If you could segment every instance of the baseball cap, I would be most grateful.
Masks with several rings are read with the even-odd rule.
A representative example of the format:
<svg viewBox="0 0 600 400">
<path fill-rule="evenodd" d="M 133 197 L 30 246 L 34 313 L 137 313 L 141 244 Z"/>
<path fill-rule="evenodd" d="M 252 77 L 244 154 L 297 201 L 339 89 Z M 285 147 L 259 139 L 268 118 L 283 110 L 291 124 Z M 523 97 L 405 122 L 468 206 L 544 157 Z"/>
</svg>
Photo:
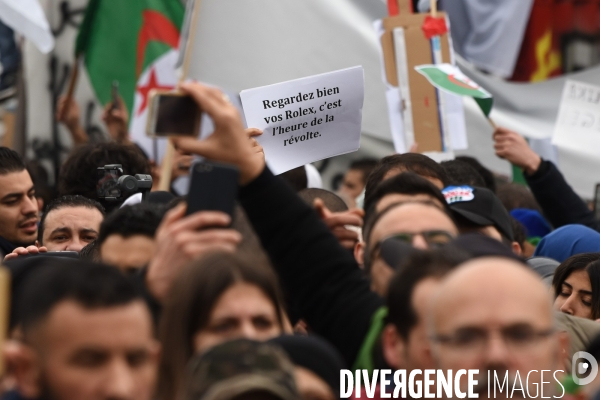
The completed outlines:
<svg viewBox="0 0 600 400">
<path fill-rule="evenodd" d="M 258 342 L 246 339 L 239 339 L 216 346 L 204 353 L 193 358 L 188 365 L 187 376 L 184 400 L 228 400 L 246 393 L 258 391 L 264 391 L 281 400 L 299 400 L 299 396 L 295 382 L 293 366 L 285 352 L 276 345 Z"/>
<path fill-rule="evenodd" d="M 330 344 L 324 340 L 316 336 L 292 335 L 281 335 L 268 341 L 272 343 L 279 345 L 287 354 L 295 365 L 308 369 L 314 373 L 330 386 L 332 391 L 339 397 L 340 381 L 340 370 L 346 368 L 343 359 L 336 349 Z"/>
<path fill-rule="evenodd" d="M 472 223 L 479 226 L 486 226 L 493 225 L 504 236 L 513 242 L 514 238 L 510 217 L 500 200 L 491 190 L 479 187 L 463 186 L 449 186 L 442 190 L 442 192 L 450 208 L 455 215 L 462 217 Z"/>
</svg>

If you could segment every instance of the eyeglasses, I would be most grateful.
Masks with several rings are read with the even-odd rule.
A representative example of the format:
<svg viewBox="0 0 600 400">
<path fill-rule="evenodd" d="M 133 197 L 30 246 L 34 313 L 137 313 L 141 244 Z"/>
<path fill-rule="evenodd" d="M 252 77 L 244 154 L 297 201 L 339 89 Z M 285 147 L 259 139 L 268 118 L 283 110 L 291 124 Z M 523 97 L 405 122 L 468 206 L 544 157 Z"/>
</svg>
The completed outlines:
<svg viewBox="0 0 600 400">
<path fill-rule="evenodd" d="M 432 230 L 428 231 L 424 231 L 415 233 L 397 233 L 393 235 L 386 237 L 377 244 L 380 245 L 383 241 L 391 239 L 400 241 L 408 244 L 412 244 L 415 237 L 418 236 L 422 236 L 426 243 L 431 247 L 440 247 L 447 244 L 455 238 L 455 235 L 447 231 L 439 230 Z"/>
<path fill-rule="evenodd" d="M 552 328 L 543 330 L 537 330 L 530 326 L 526 325 L 519 325 L 503 328 L 497 331 L 488 331 L 483 329 L 473 328 L 467 328 L 459 330 L 453 334 L 446 335 L 442 334 L 432 337 L 431 340 L 437 342 L 458 353 L 465 357 L 482 354 L 485 351 L 486 347 L 493 336 L 493 332 L 497 332 L 504 343 L 508 351 L 512 354 L 524 354 L 534 349 L 545 339 L 551 336 L 556 331 Z"/>
</svg>

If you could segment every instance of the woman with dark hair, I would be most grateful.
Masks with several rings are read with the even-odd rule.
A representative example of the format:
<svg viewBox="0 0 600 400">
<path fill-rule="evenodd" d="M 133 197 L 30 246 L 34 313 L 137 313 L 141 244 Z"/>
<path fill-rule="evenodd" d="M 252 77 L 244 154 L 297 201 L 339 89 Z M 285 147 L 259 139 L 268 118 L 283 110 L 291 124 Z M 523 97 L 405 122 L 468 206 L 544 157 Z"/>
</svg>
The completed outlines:
<svg viewBox="0 0 600 400">
<path fill-rule="evenodd" d="M 283 333 L 284 317 L 281 296 L 276 276 L 271 269 L 260 264 L 247 261 L 247 257 L 223 253 L 214 253 L 188 266 L 177 279 L 166 301 L 160 323 L 159 335 L 162 346 L 162 355 L 158 388 L 158 400 L 176 400 L 181 387 L 186 365 L 193 355 L 203 352 L 216 345 L 233 339 L 244 338 L 261 341 L 270 339 Z"/>
<path fill-rule="evenodd" d="M 568 314 L 589 319 L 596 319 L 600 318 L 600 253 L 584 253 L 572 256 L 559 265 L 555 271 L 552 284 L 555 296 L 554 308 Z"/>
</svg>

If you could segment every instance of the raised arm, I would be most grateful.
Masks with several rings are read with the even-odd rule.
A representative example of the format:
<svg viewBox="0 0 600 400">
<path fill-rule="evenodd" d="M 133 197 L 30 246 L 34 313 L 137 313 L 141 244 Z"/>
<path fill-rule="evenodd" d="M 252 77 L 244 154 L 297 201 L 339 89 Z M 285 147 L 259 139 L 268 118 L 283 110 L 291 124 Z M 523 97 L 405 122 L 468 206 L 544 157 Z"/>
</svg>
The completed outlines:
<svg viewBox="0 0 600 400">
<path fill-rule="evenodd" d="M 499 127 L 494 134 L 496 155 L 523 169 L 527 183 L 549 222 L 556 228 L 570 224 L 582 224 L 600 232 L 600 223 L 594 216 L 585 203 L 574 191 L 554 164 L 544 160 L 531 149 L 525 139 L 515 132 Z"/>
<path fill-rule="evenodd" d="M 237 111 L 218 90 L 195 84 L 186 84 L 182 88 L 195 98 L 202 108 L 207 111 L 215 123 L 215 132 L 203 142 L 188 138 L 176 139 L 176 145 L 184 150 L 213 160 L 234 164 L 240 169 L 242 186 L 240 200 L 264 247 L 270 256 L 293 306 L 316 332 L 337 345 L 348 364 L 353 364 L 368 331 L 374 314 L 382 305 L 383 301 L 372 292 L 353 258 L 339 243 L 315 212 L 298 197 L 283 181 L 276 177 L 265 167 L 264 158 L 253 150 L 252 143 L 245 134 Z"/>
</svg>

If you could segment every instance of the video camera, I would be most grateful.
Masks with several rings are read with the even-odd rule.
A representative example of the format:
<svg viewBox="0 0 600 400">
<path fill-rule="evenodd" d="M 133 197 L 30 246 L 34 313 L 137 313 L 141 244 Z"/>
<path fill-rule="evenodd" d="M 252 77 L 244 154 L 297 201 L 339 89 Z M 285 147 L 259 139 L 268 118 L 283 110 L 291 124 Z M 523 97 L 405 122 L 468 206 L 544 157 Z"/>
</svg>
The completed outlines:
<svg viewBox="0 0 600 400">
<path fill-rule="evenodd" d="M 97 197 L 108 202 L 124 201 L 130 196 L 137 193 L 142 193 L 142 201 L 145 201 L 147 196 L 151 189 L 153 181 L 151 175 L 141 174 L 136 174 L 135 176 L 127 175 L 123 175 L 122 164 L 112 164 L 97 168 Z"/>
</svg>

